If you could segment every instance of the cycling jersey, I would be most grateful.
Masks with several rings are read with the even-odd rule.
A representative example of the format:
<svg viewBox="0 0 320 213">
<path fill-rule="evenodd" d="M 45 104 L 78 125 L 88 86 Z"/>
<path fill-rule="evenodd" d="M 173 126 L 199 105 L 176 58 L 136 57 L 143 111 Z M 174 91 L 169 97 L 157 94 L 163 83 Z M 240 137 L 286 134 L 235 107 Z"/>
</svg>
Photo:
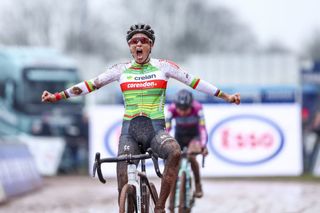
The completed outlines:
<svg viewBox="0 0 320 213">
<path fill-rule="evenodd" d="M 179 143 L 182 142 L 186 145 L 184 141 L 191 142 L 191 139 L 198 138 L 201 143 L 202 147 L 205 147 L 207 142 L 207 133 L 205 125 L 205 120 L 204 118 L 202 104 L 194 100 L 191 106 L 191 110 L 189 114 L 184 116 L 180 116 L 177 111 L 176 105 L 173 103 L 168 107 L 168 111 L 166 119 L 166 127 L 168 132 L 170 132 L 172 127 L 172 120 L 175 119 L 175 137 Z M 184 140 L 178 140 L 182 138 Z"/>
<path fill-rule="evenodd" d="M 67 98 L 73 96 L 84 95 L 110 83 L 114 81 L 118 81 L 122 90 L 125 106 L 124 120 L 130 120 L 138 116 L 145 116 L 154 119 L 164 119 L 164 114 L 165 94 L 169 78 L 173 78 L 195 89 L 206 93 L 213 96 L 217 96 L 219 94 L 220 90 L 214 86 L 186 72 L 176 64 L 170 61 L 161 59 L 152 59 L 147 63 L 142 65 L 135 62 L 134 60 L 128 63 L 117 64 L 109 68 L 103 73 L 95 78 L 80 83 L 60 93 L 63 98 Z"/>
</svg>

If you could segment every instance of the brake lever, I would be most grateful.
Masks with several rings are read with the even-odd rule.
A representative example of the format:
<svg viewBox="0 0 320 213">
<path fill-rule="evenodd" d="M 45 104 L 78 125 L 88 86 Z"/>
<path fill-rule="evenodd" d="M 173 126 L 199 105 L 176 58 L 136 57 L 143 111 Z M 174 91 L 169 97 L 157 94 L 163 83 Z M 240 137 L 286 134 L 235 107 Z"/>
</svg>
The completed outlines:
<svg viewBox="0 0 320 213">
<path fill-rule="evenodd" d="M 153 155 L 153 152 L 151 148 L 148 148 L 146 152 L 151 156 Z"/>
<path fill-rule="evenodd" d="M 98 177 L 100 181 L 101 182 L 105 184 L 106 182 L 106 181 L 103 177 L 102 173 L 101 168 L 100 153 L 98 151 L 95 156 L 95 162 L 93 168 L 93 177 L 95 177 L 95 173 L 97 170 Z"/>
<path fill-rule="evenodd" d="M 162 178 L 162 173 L 160 171 L 158 161 L 158 156 L 157 156 L 153 153 L 151 158 L 153 162 L 156 173 L 159 178 Z"/>
<path fill-rule="evenodd" d="M 206 167 L 205 166 L 205 157 L 206 156 L 202 155 L 202 168 Z"/>
</svg>

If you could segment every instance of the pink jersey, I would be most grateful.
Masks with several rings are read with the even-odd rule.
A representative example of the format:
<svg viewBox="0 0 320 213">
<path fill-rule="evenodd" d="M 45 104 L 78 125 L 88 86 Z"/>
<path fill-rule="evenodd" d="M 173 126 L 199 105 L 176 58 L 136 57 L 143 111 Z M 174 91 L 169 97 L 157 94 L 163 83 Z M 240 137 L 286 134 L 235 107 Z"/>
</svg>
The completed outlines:
<svg viewBox="0 0 320 213">
<path fill-rule="evenodd" d="M 206 146 L 207 140 L 207 133 L 205 125 L 205 120 L 204 118 L 202 104 L 197 101 L 194 100 L 192 103 L 192 107 L 190 112 L 189 114 L 185 116 L 181 116 L 177 113 L 176 106 L 173 102 L 168 109 L 168 114 L 166 118 L 166 124 L 167 130 L 169 133 L 172 127 L 171 124 L 173 119 L 175 119 L 176 126 L 175 127 L 175 134 L 177 137 L 182 136 L 199 137 L 201 143 L 203 147 Z"/>
</svg>

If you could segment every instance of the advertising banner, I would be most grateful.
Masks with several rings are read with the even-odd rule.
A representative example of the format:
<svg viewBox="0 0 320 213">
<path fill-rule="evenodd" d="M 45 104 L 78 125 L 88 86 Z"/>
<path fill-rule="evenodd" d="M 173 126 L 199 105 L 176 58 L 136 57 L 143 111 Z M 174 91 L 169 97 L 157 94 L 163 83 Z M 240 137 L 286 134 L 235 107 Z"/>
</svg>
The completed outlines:
<svg viewBox="0 0 320 213">
<path fill-rule="evenodd" d="M 60 163 L 65 146 L 65 142 L 63 138 L 59 137 L 34 136 L 28 135 L 20 135 L 20 140 L 27 145 L 34 159 L 37 168 L 40 174 L 46 176 L 52 176 L 56 175 L 58 171 L 58 167 Z"/>
<path fill-rule="evenodd" d="M 207 104 L 203 106 L 207 129 L 209 137 L 208 141 L 208 145 L 209 154 L 205 161 L 205 168 L 201 168 L 202 175 L 210 177 L 227 176 L 296 176 L 302 174 L 302 150 L 301 127 L 300 108 L 299 104 L 291 103 L 289 104 L 245 104 L 240 106 L 220 104 Z M 122 118 L 124 110 L 122 106 L 99 106 L 90 108 L 90 168 L 92 168 L 95 153 L 100 151 L 101 157 L 116 156 L 118 141 L 120 135 Z M 116 176 L 116 169 L 115 164 L 102 165 L 105 176 Z M 148 174 L 153 174 L 153 167 L 147 168 Z M 198 156 L 200 162 L 202 157 Z"/>
<path fill-rule="evenodd" d="M 0 141 L 0 203 L 12 197 L 26 193 L 31 191 L 42 186 L 42 180 L 40 175 L 37 169 L 33 158 L 27 146 L 17 141 L 8 140 Z"/>
</svg>

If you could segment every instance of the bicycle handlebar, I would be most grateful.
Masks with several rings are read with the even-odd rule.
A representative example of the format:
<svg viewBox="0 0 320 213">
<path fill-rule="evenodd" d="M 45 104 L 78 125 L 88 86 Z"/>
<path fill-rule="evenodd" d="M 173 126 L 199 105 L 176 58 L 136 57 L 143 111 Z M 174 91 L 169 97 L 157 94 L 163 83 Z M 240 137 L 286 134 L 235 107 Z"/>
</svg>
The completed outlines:
<svg viewBox="0 0 320 213">
<path fill-rule="evenodd" d="M 206 167 L 205 166 L 205 157 L 206 156 L 202 155 L 202 168 Z"/>
<path fill-rule="evenodd" d="M 187 147 L 184 147 L 183 151 L 182 149 L 182 157 L 186 157 L 191 155 L 195 156 L 203 153 L 201 152 L 188 152 L 188 148 Z M 202 155 L 202 168 L 204 168 L 205 164 L 205 157 L 206 156 Z"/>
<path fill-rule="evenodd" d="M 93 177 L 95 177 L 95 174 L 97 170 L 98 177 L 101 183 L 106 183 L 106 181 L 103 177 L 101 169 L 101 164 L 104 163 L 108 163 L 117 162 L 126 161 L 129 163 L 130 163 L 134 160 L 150 159 L 151 158 L 153 162 L 154 166 L 157 176 L 161 178 L 163 176 L 162 175 L 159 168 L 158 160 L 158 156 L 149 148 L 145 154 L 132 155 L 130 154 L 123 156 L 113 157 L 100 159 L 100 154 L 98 151 L 95 156 L 95 161 L 93 167 Z"/>
</svg>

